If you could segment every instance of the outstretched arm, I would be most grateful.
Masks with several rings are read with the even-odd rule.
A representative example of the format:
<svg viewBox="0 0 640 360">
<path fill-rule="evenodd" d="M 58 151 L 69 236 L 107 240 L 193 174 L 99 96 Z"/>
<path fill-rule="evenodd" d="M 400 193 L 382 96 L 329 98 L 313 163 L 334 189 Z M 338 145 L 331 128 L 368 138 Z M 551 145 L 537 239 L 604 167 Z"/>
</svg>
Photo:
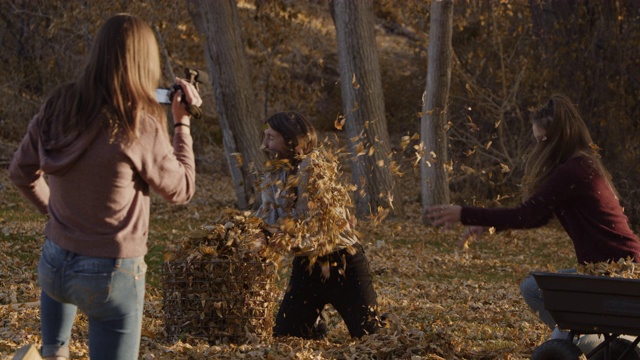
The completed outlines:
<svg viewBox="0 0 640 360">
<path fill-rule="evenodd" d="M 441 225 L 445 228 L 450 228 L 454 224 L 460 222 L 461 216 L 462 207 L 458 205 L 436 205 L 430 207 L 426 213 L 425 216 L 431 223 L 434 226 L 439 226 Z"/>
</svg>

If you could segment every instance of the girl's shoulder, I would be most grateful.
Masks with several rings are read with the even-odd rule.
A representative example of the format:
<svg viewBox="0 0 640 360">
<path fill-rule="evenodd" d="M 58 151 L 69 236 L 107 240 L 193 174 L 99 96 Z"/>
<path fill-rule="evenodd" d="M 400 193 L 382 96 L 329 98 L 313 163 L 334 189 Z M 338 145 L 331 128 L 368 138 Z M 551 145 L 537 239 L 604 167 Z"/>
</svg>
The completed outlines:
<svg viewBox="0 0 640 360">
<path fill-rule="evenodd" d="M 290 171 L 290 164 L 287 160 L 272 159 L 267 161 L 264 171 L 260 177 L 261 179 L 261 187 L 269 186 L 279 184 L 285 182 Z"/>
<path fill-rule="evenodd" d="M 138 128 L 140 132 L 149 133 L 154 134 L 159 132 L 160 133 L 168 132 L 167 129 L 167 125 L 158 118 L 148 113 L 147 113 L 142 116 L 140 116 L 138 124 Z"/>
<path fill-rule="evenodd" d="M 572 157 L 564 163 L 567 165 L 567 166 L 586 171 L 592 171 L 597 168 L 596 161 L 592 156 L 585 154 L 581 153 Z"/>
<path fill-rule="evenodd" d="M 584 154 L 580 154 L 572 157 L 558 167 L 555 175 L 568 179 L 577 177 L 584 179 L 589 179 L 600 174 L 596 160 L 591 156 Z"/>
</svg>

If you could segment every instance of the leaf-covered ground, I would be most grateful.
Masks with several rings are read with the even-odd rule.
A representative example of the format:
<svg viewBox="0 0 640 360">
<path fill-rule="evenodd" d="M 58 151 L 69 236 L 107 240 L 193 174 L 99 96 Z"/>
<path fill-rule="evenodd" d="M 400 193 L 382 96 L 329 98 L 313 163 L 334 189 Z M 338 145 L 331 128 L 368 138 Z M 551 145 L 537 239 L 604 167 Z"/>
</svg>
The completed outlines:
<svg viewBox="0 0 640 360">
<path fill-rule="evenodd" d="M 271 343 L 255 343 L 232 345 L 211 345 L 201 340 L 185 337 L 178 341 L 169 341 L 164 333 L 160 271 L 164 253 L 173 251 L 182 239 L 217 217 L 223 210 L 234 206 L 234 192 L 220 152 L 213 151 L 200 162 L 197 195 L 190 204 L 183 206 L 168 205 L 154 197 L 149 245 L 151 250 L 146 258 L 149 268 L 141 353 L 142 359 L 392 359 L 525 359 L 548 335 L 548 331 L 527 308 L 519 294 L 519 283 L 531 270 L 573 267 L 572 245 L 563 231 L 556 226 L 527 231 L 512 231 L 487 236 L 464 251 L 458 250 L 456 244 L 461 228 L 444 232 L 421 224 L 420 215 L 418 176 L 410 170 L 399 182 L 406 202 L 406 217 L 399 219 L 390 219 L 378 225 L 360 222 L 358 227 L 375 279 L 375 284 L 382 311 L 390 314 L 388 327 L 375 334 L 356 340 L 350 339 L 346 328 L 334 310 L 329 307 L 330 321 L 327 340 L 274 339 Z M 7 169 L 2 168 L 0 176 L 0 359 L 9 359 L 16 350 L 26 344 L 40 345 L 40 332 L 36 267 L 42 241 L 42 229 L 45 219 L 37 214 L 20 196 L 7 178 Z M 88 359 L 86 318 L 79 314 L 73 330 L 72 355 L 74 359 Z M 280 287 L 286 278 L 283 274 Z"/>
</svg>

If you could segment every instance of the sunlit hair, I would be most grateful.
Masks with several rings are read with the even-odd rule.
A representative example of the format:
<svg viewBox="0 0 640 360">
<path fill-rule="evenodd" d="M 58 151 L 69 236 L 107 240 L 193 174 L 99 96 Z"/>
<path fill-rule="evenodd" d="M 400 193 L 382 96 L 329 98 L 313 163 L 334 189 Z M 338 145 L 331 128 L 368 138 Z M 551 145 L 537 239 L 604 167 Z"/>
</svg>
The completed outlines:
<svg viewBox="0 0 640 360">
<path fill-rule="evenodd" d="M 289 150 L 289 160 L 295 161 L 296 151 L 299 146 L 303 154 L 309 154 L 317 145 L 317 134 L 315 129 L 309 120 L 303 115 L 293 111 L 281 112 L 272 115 L 265 120 L 265 124 L 269 125 L 275 131 L 282 135 Z"/>
<path fill-rule="evenodd" d="M 100 28 L 94 40 L 83 70 L 77 79 L 55 90 L 47 101 L 43 119 L 48 125 L 52 133 L 66 136 L 80 134 L 94 122 L 104 118 L 99 115 L 107 114 L 112 133 L 122 133 L 127 141 L 136 139 L 139 122 L 142 117 L 150 115 L 166 130 L 166 114 L 155 98 L 155 90 L 161 78 L 161 71 L 158 46 L 153 30 L 140 18 L 127 14 L 117 14 L 106 21 Z"/>
<path fill-rule="evenodd" d="M 605 169 L 585 123 L 581 117 L 575 105 L 565 95 L 553 95 L 546 104 L 541 106 L 532 113 L 532 124 L 546 131 L 545 138 L 536 144 L 530 154 L 525 168 L 524 187 L 525 199 L 532 195 L 557 167 L 576 154 L 580 154 L 589 158 L 593 165 L 605 178 L 616 195 L 616 190 L 611 182 L 609 173 Z"/>
</svg>

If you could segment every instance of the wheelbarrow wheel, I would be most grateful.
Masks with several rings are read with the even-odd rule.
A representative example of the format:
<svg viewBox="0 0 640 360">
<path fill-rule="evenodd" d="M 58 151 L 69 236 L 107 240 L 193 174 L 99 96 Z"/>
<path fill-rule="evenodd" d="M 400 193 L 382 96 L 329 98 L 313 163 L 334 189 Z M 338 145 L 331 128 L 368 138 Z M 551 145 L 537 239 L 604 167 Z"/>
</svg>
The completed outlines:
<svg viewBox="0 0 640 360">
<path fill-rule="evenodd" d="M 609 345 L 609 350 L 610 350 L 608 359 L 623 360 L 640 360 L 640 349 L 636 347 L 631 348 L 633 343 L 627 339 L 615 338 Z M 597 360 L 605 360 L 605 351 L 600 351 L 593 355 L 590 359 Z M 621 357 L 626 350 L 631 349 L 625 356 Z"/>
<path fill-rule="evenodd" d="M 563 339 L 554 339 L 546 341 L 542 344 L 532 353 L 531 360 L 586 360 L 586 358 L 578 346 L 571 341 Z"/>
</svg>

